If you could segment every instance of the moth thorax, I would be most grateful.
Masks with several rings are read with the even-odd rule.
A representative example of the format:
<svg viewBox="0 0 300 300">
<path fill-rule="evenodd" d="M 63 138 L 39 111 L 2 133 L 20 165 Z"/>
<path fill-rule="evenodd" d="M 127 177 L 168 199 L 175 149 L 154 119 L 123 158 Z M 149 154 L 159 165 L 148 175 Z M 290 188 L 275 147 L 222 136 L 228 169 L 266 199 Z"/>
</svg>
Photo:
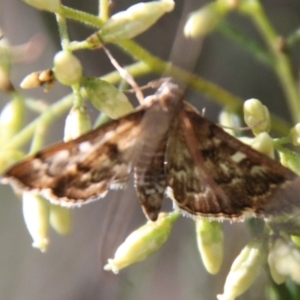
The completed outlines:
<svg viewBox="0 0 300 300">
<path fill-rule="evenodd" d="M 161 85 L 156 94 L 156 96 L 160 103 L 162 107 L 166 110 L 170 110 L 170 108 L 175 109 L 175 110 L 182 106 L 181 105 L 181 104 L 183 100 L 183 93 L 176 84 L 170 83 L 171 82 L 166 82 Z"/>
</svg>

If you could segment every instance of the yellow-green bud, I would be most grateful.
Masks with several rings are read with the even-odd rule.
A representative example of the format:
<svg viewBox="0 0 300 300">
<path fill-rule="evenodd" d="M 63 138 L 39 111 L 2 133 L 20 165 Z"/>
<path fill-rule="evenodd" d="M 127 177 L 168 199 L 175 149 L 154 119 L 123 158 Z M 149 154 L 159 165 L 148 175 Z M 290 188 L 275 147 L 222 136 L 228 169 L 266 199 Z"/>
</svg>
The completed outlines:
<svg viewBox="0 0 300 300">
<path fill-rule="evenodd" d="M 60 51 L 55 55 L 54 60 L 54 68 L 55 78 L 61 83 L 65 85 L 72 85 L 80 82 L 80 81 L 82 77 L 82 66 L 79 60 L 76 56 L 71 53 L 67 51 Z"/>
<path fill-rule="evenodd" d="M 300 284 L 300 253 L 299 248 L 289 241 L 285 240 L 279 237 L 274 243 L 269 253 L 269 257 L 268 259 L 270 267 L 272 266 L 273 271 L 275 270 L 277 274 L 283 278 L 290 276 L 292 280 L 299 284 Z"/>
<path fill-rule="evenodd" d="M 292 136 L 292 143 L 296 146 L 300 146 L 300 123 L 298 123 L 291 129 L 290 134 L 291 138 Z"/>
<path fill-rule="evenodd" d="M 95 78 L 86 78 L 82 81 L 82 85 L 86 92 L 87 96 L 91 102 L 97 109 L 113 119 L 119 118 L 133 111 L 133 108 L 131 104 L 125 94 L 121 92 L 115 87 L 111 84 L 105 81 Z"/>
<path fill-rule="evenodd" d="M 223 246 L 224 238 L 222 226 L 220 222 L 213 221 L 209 221 L 208 219 L 203 218 L 195 220 L 196 228 L 196 233 L 198 249 L 199 249 L 203 263 L 207 271 L 212 274 L 217 274 L 221 266 L 223 259 Z"/>
<path fill-rule="evenodd" d="M 70 209 L 63 207 L 59 205 L 55 205 L 51 204 L 50 207 L 50 224 L 53 229 L 58 233 L 62 235 L 66 235 L 70 233 L 72 222 Z"/>
<path fill-rule="evenodd" d="M 48 239 L 49 217 L 49 202 L 42 197 L 28 192 L 23 192 L 23 214 L 26 225 L 29 232 L 33 240 L 32 246 L 39 249 L 43 252 L 45 251 L 49 242 Z"/>
<path fill-rule="evenodd" d="M 22 128 L 24 116 L 24 102 L 22 98 L 16 97 L 6 104 L 2 110 L 0 116 L 0 141 L 2 145 L 14 136 Z"/>
<path fill-rule="evenodd" d="M 274 144 L 272 139 L 269 134 L 265 132 L 260 132 L 262 133 L 257 134 L 257 136 L 251 140 L 251 142 L 249 145 L 254 149 L 274 159 L 275 158 L 274 149 Z"/>
<path fill-rule="evenodd" d="M 20 152 L 22 151 L 12 150 L 3 150 L 5 151 L 0 151 L 0 174 L 6 170 L 18 161 L 22 159 L 24 157 L 24 153 Z"/>
<path fill-rule="evenodd" d="M 246 101 L 245 101 L 243 109 L 244 111 L 244 118 L 245 122 L 252 130 L 255 135 L 259 134 L 261 132 L 269 132 L 271 128 L 270 116 L 267 107 L 262 104 L 259 100 L 255 99 L 251 99 Z"/>
<path fill-rule="evenodd" d="M 115 254 L 114 259 L 109 259 L 107 265 L 103 268 L 106 270 L 110 270 L 116 274 L 122 269 L 130 265 L 141 261 L 145 259 L 158 250 L 165 243 L 169 236 L 171 230 L 176 219 L 178 218 L 179 214 L 178 212 L 168 214 L 164 213 L 160 213 L 158 220 L 154 222 L 149 221 L 143 226 L 138 229 L 129 235 L 122 245 L 120 245 Z"/>
<path fill-rule="evenodd" d="M 105 43 L 110 42 L 114 42 L 127 39 L 130 39 L 140 34 L 145 31 L 158 21 L 165 13 L 172 11 L 175 5 L 174 0 L 162 0 L 160 1 L 155 1 L 144 3 L 143 2 L 133 5 L 126 10 L 118 13 L 112 16 L 105 24 L 99 32 L 91 36 L 89 39 L 90 42 L 95 44 L 103 42 Z M 101 41 L 99 41 L 95 35 L 100 35 Z"/>
<path fill-rule="evenodd" d="M 58 12 L 60 8 L 61 4 L 60 0 L 23 0 L 25 3 L 38 9 L 43 10 Z"/>
<path fill-rule="evenodd" d="M 216 296 L 220 300 L 233 300 L 237 297 L 245 292 L 252 284 L 261 271 L 262 267 L 266 260 L 266 251 L 264 242 L 260 240 L 255 239 L 248 244 L 241 252 L 234 261 L 232 265 L 224 286 L 224 294 Z"/>
<path fill-rule="evenodd" d="M 81 106 L 83 107 L 73 107 L 68 115 L 66 119 L 64 131 L 64 141 L 66 142 L 76 138 L 91 130 L 91 122 L 89 116 L 86 111 L 86 106 Z"/>
<path fill-rule="evenodd" d="M 214 2 L 206 5 L 200 9 L 190 14 L 184 28 L 184 32 L 185 36 L 193 38 L 202 37 L 210 33 L 217 27 L 224 17 L 228 11 L 228 7 L 224 5 L 220 2 Z"/>
</svg>

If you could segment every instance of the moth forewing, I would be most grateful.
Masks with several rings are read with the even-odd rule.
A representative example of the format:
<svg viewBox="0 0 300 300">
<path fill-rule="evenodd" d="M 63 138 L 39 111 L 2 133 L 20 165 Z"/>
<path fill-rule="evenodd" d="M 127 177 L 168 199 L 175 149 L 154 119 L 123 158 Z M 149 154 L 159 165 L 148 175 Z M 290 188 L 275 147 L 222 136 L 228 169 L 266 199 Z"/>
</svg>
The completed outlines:
<svg viewBox="0 0 300 300">
<path fill-rule="evenodd" d="M 254 150 L 228 134 L 221 128 L 212 123 L 194 111 L 186 109 L 186 114 L 192 125 L 197 142 L 197 150 L 203 162 L 203 171 L 208 172 L 213 181 L 226 195 L 225 202 L 223 197 L 218 193 L 213 194 L 206 184 L 194 180 L 197 176 L 197 168 L 194 167 L 192 158 L 187 146 L 183 131 L 176 142 L 182 150 L 183 158 L 177 162 L 174 157 L 168 158 L 168 172 L 170 187 L 169 192 L 176 202 L 179 208 L 193 215 L 207 216 L 214 218 L 227 218 L 233 220 L 241 220 L 248 216 L 269 217 L 279 215 L 283 213 L 292 213 L 299 205 L 300 180 L 298 176 L 278 162 Z M 183 173 L 186 184 L 178 187 L 183 181 Z"/>
<path fill-rule="evenodd" d="M 139 135 L 139 125 L 144 114 L 145 110 L 141 108 L 136 111 L 118 120 L 113 121 L 82 136 L 69 142 L 57 144 L 46 149 L 18 164 L 13 167 L 4 174 L 3 182 L 9 182 L 17 188 L 24 190 L 39 192 L 43 194 L 52 202 L 67 206 L 76 205 L 93 200 L 105 195 L 109 188 L 122 187 L 126 184 L 132 168 L 130 162 L 132 158 L 131 152 L 136 143 L 136 139 Z"/>
</svg>

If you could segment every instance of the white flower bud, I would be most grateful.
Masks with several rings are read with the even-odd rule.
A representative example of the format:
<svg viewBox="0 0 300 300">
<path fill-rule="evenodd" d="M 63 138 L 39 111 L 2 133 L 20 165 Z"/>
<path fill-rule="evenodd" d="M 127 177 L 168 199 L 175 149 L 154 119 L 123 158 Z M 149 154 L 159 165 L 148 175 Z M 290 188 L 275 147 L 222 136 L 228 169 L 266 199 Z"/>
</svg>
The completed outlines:
<svg viewBox="0 0 300 300">
<path fill-rule="evenodd" d="M 113 119 L 119 118 L 133 111 L 133 108 L 131 104 L 125 94 L 121 92 L 115 87 L 111 84 L 105 81 L 95 78 L 84 78 L 82 84 L 86 92 L 87 96 L 91 102 L 97 109 Z"/>
<path fill-rule="evenodd" d="M 259 100 L 255 99 L 252 99 L 245 101 L 243 109 L 244 109 L 244 119 L 246 123 L 252 130 L 255 135 L 259 134 L 261 132 L 269 132 L 271 128 L 271 124 L 269 112 L 266 106 L 263 105 Z"/>
<path fill-rule="evenodd" d="M 274 144 L 272 139 L 269 134 L 265 132 L 260 132 L 256 137 L 252 139 L 250 144 L 249 145 L 254 149 L 274 159 L 275 158 L 274 149 Z"/>
<path fill-rule="evenodd" d="M 145 31 L 153 25 L 160 18 L 166 13 L 172 11 L 175 5 L 174 0 L 162 0 L 160 1 L 155 1 L 144 3 L 143 2 L 133 5 L 126 10 L 118 13 L 112 16 L 105 24 L 99 32 L 91 36 L 88 41 L 95 44 L 102 43 L 98 40 L 97 35 L 99 35 L 102 41 L 106 43 L 109 42 L 114 42 L 127 39 L 130 39 L 140 34 Z"/>
<path fill-rule="evenodd" d="M 38 70 L 37 72 L 33 72 L 29 74 L 24 78 L 20 84 L 20 87 L 23 89 L 30 89 L 34 88 L 39 87 L 43 84 L 39 78 L 40 73 Z"/>
<path fill-rule="evenodd" d="M 41 10 L 45 10 L 49 11 L 58 12 L 61 6 L 61 4 L 60 0 L 22 0 L 29 5 Z"/>
<path fill-rule="evenodd" d="M 195 220 L 196 227 L 196 231 L 197 243 L 200 254 L 204 265 L 207 271 L 212 274 L 217 274 L 221 266 L 223 259 L 223 243 L 224 239 L 222 226 L 220 222 L 214 221 L 210 221 L 204 218 Z"/>
<path fill-rule="evenodd" d="M 273 245 L 269 253 L 269 257 L 268 259 L 270 267 L 278 273 L 282 278 L 290 276 L 292 280 L 299 284 L 300 284 L 300 252 L 298 247 L 297 247 L 289 241 L 285 240 L 281 238 L 278 238 Z"/>
<path fill-rule="evenodd" d="M 200 9 L 190 14 L 184 28 L 184 33 L 186 37 L 196 38 L 197 37 L 201 37 L 206 35 L 213 31 L 219 24 L 222 20 L 227 12 L 228 11 L 227 6 L 225 6 L 220 2 L 214 2 L 206 5 Z"/>
<path fill-rule="evenodd" d="M 76 138 L 91 130 L 91 122 L 89 117 L 86 111 L 86 107 L 84 106 L 82 107 L 73 107 L 68 115 L 66 119 L 64 131 L 64 141 L 66 142 Z"/>
<path fill-rule="evenodd" d="M 49 242 L 48 239 L 49 217 L 49 204 L 47 200 L 40 196 L 27 192 L 23 192 L 23 214 L 26 225 L 29 232 L 33 240 L 32 246 L 39 249 L 43 252 L 45 251 Z"/>
<path fill-rule="evenodd" d="M 81 80 L 82 76 L 82 66 L 79 60 L 76 56 L 71 53 L 67 51 L 60 51 L 55 55 L 54 60 L 54 71 L 56 79 L 61 83 L 65 85 L 72 85 L 77 83 Z"/>
<path fill-rule="evenodd" d="M 59 205 L 55 205 L 51 204 L 50 207 L 50 224 L 53 229 L 58 233 L 62 235 L 66 235 L 70 233 L 71 227 L 71 213 L 69 208 L 63 207 Z"/>
<path fill-rule="evenodd" d="M 175 221 L 178 217 L 180 213 L 177 212 L 168 214 L 162 212 L 156 222 L 149 221 L 143 226 L 138 229 L 129 235 L 122 245 L 120 245 L 115 254 L 114 259 L 109 259 L 107 265 L 103 267 L 106 270 L 110 270 L 116 274 L 122 269 L 130 265 L 141 261 L 145 259 L 158 250 L 165 243 L 169 236 L 171 230 Z"/>
<path fill-rule="evenodd" d="M 253 240 L 244 248 L 234 261 L 232 265 L 224 286 L 224 294 L 216 296 L 220 300 L 233 300 L 237 297 L 245 292 L 252 284 L 261 271 L 266 259 L 266 250 L 263 241 L 259 240 Z"/>
</svg>

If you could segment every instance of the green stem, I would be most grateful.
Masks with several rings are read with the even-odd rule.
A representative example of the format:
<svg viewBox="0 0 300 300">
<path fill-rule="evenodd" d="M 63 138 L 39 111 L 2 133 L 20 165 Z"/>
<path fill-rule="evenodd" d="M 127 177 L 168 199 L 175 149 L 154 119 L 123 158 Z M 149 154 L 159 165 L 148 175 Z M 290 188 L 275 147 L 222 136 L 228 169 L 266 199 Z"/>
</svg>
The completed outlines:
<svg viewBox="0 0 300 300">
<path fill-rule="evenodd" d="M 62 48 L 63 50 L 67 50 L 70 42 L 69 37 L 68 31 L 67 24 L 65 17 L 59 14 L 56 14 L 56 19 L 58 24 L 59 32 L 61 43 Z"/>
<path fill-rule="evenodd" d="M 25 127 L 8 142 L 3 146 L 2 150 L 9 149 L 18 149 L 27 143 L 34 133 L 36 129 L 41 123 L 45 126 L 47 126 L 53 122 L 56 118 L 63 114 L 71 107 L 73 98 L 73 94 L 72 94 L 65 97 L 56 103 L 49 107 L 47 111 L 41 115 Z"/>
<path fill-rule="evenodd" d="M 87 25 L 92 27 L 101 28 L 103 25 L 104 24 L 102 20 L 97 16 L 92 15 L 88 13 L 83 12 L 78 10 L 73 9 L 62 5 L 59 13 L 65 17 L 66 18 L 78 21 L 78 22 L 83 23 Z"/>
<path fill-rule="evenodd" d="M 32 141 L 30 148 L 29 154 L 33 154 L 40 150 L 43 146 L 45 141 L 45 134 L 47 127 L 45 123 L 41 121 L 35 127 L 35 129 Z"/>
<path fill-rule="evenodd" d="M 101 21 L 105 23 L 109 18 L 109 1 L 107 0 L 99 0 L 99 17 L 101 20 Z"/>
<path fill-rule="evenodd" d="M 273 66 L 281 84 L 287 99 L 289 107 L 290 113 L 294 122 L 296 123 L 300 121 L 300 98 L 296 82 L 290 62 L 288 57 L 280 47 L 280 39 L 270 23 L 261 5 L 260 1 L 253 0 L 251 1 L 245 1 L 245 4 L 241 6 L 241 11 L 250 16 L 250 17 L 256 25 L 259 30 L 264 38 L 274 58 L 274 62 Z"/>
</svg>

